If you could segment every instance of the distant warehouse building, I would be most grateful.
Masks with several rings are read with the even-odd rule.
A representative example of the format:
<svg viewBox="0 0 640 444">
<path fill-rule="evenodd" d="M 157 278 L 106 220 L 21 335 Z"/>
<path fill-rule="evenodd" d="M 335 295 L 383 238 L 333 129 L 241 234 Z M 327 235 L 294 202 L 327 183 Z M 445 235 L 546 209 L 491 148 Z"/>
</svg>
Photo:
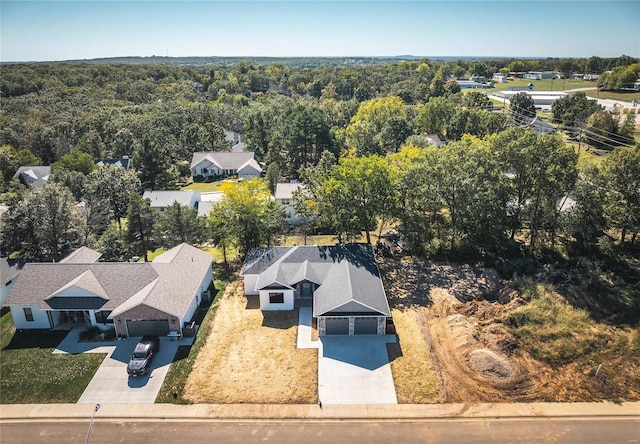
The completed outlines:
<svg viewBox="0 0 640 444">
<path fill-rule="evenodd" d="M 503 99 L 505 99 L 508 101 L 515 95 L 523 92 L 531 96 L 534 102 L 534 106 L 539 107 L 548 107 L 559 98 L 569 95 L 565 92 L 551 91 L 534 91 L 526 90 L 524 91 L 497 91 L 493 93 L 493 96 Z"/>
<path fill-rule="evenodd" d="M 493 88 L 493 82 L 481 83 L 471 80 L 456 80 L 461 89 L 478 89 L 483 88 L 488 89 Z"/>
</svg>

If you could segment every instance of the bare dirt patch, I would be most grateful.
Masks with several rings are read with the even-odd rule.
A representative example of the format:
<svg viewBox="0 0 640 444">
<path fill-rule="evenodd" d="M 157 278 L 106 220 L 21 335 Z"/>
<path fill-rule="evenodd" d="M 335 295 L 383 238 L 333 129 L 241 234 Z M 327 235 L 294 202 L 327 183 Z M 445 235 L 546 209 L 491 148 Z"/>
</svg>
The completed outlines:
<svg viewBox="0 0 640 444">
<path fill-rule="evenodd" d="M 410 258 L 382 260 L 383 278 L 396 321 L 413 316 L 429 356 L 425 357 L 417 353 L 403 353 L 406 361 L 423 360 L 433 367 L 440 380 L 440 398 L 445 402 L 511 402 L 544 401 L 567 402 L 604 400 L 640 400 L 640 347 L 639 332 L 595 323 L 593 336 L 607 342 L 588 354 L 564 363 L 553 365 L 535 358 L 522 345 L 508 319 L 509 314 L 527 303 L 510 282 L 502 281 L 494 271 L 465 266 L 416 261 Z M 398 397 L 416 388 L 416 380 L 409 377 L 398 378 L 398 367 L 392 364 Z M 400 345 L 404 352 L 407 335 L 402 335 L 399 329 Z M 410 368 L 419 366 L 419 362 L 403 362 L 403 366 Z M 407 402 L 426 402 L 406 396 Z M 595 372 L 601 362 L 602 368 L 596 377 Z"/>
<path fill-rule="evenodd" d="M 247 308 L 247 300 L 243 293 L 242 281 L 238 280 L 228 286 L 224 296 L 220 300 L 211 334 L 202 349 L 186 384 L 184 398 L 195 403 L 317 403 L 317 349 L 296 350 L 298 311 L 268 312 Z"/>
</svg>

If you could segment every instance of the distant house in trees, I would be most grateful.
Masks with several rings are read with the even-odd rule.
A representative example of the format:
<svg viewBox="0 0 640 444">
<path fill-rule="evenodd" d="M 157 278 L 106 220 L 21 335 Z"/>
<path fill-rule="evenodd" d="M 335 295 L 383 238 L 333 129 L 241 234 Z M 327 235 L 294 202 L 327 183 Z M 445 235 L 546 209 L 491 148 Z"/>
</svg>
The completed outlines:
<svg viewBox="0 0 640 444">
<path fill-rule="evenodd" d="M 41 188 L 44 184 L 49 178 L 50 174 L 50 166 L 21 166 L 14 175 L 12 179 L 20 181 L 26 185 L 37 188 Z"/>
<path fill-rule="evenodd" d="M 299 224 L 303 222 L 304 218 L 297 214 L 294 205 L 294 198 L 293 193 L 304 185 L 298 182 L 293 183 L 280 183 L 276 184 L 275 194 L 274 196 L 275 200 L 284 206 L 287 220 L 290 226 Z"/>
<path fill-rule="evenodd" d="M 168 207 L 176 202 L 189 208 L 197 208 L 200 201 L 200 193 L 197 191 L 145 191 L 143 195 L 143 199 L 149 199 L 151 208 L 153 208 L 158 214 L 163 215 Z"/>
<path fill-rule="evenodd" d="M 194 152 L 191 164 L 192 175 L 195 181 L 216 180 L 231 176 L 236 176 L 239 178 L 259 178 L 262 172 L 262 168 L 259 163 L 255 160 L 253 152 Z"/>
<path fill-rule="evenodd" d="M 94 162 L 96 166 L 102 167 L 106 165 L 112 165 L 124 168 L 127 171 L 130 167 L 130 161 L 129 156 L 126 155 L 121 158 L 115 158 L 95 159 Z"/>
<path fill-rule="evenodd" d="M 533 129 L 537 134 L 550 134 L 556 132 L 556 129 L 552 125 L 541 119 L 536 116 L 530 122 L 523 124 Z"/>
<path fill-rule="evenodd" d="M 433 145 L 437 147 L 439 147 L 447 142 L 446 138 L 440 134 L 426 134 L 428 135 L 424 136 L 427 141 Z"/>
<path fill-rule="evenodd" d="M 200 201 L 198 205 L 198 216 L 208 216 L 211 211 L 215 205 L 223 199 L 225 193 L 218 191 L 213 192 L 204 192 L 200 194 Z"/>
<path fill-rule="evenodd" d="M 230 147 L 233 152 L 243 152 L 245 145 L 243 141 L 242 143 L 241 136 L 237 132 L 228 130 L 224 130 L 225 140 L 230 143 Z"/>
</svg>

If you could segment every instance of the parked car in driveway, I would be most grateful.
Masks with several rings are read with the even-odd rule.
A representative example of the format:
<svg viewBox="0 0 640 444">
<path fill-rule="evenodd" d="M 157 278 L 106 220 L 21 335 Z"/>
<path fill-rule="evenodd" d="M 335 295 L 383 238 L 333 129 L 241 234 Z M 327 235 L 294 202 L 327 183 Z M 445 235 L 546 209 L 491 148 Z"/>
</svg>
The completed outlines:
<svg viewBox="0 0 640 444">
<path fill-rule="evenodd" d="M 149 372 L 153 357 L 159 350 L 159 340 L 158 336 L 144 336 L 136 346 L 127 366 L 127 371 L 129 375 L 134 377 L 143 375 Z"/>
</svg>

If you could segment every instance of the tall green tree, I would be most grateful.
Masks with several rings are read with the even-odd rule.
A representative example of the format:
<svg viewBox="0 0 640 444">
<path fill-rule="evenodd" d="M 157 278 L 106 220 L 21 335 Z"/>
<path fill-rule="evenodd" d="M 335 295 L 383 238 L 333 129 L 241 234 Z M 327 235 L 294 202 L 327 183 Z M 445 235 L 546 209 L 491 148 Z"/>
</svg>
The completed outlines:
<svg viewBox="0 0 640 444">
<path fill-rule="evenodd" d="M 182 243 L 186 243 L 194 245 L 200 245 L 208 238 L 207 227 L 207 221 L 205 217 L 199 216 L 197 208 L 191 208 L 181 205 L 177 202 L 174 203 L 166 208 L 165 214 L 157 218 L 154 226 L 155 238 L 158 244 L 166 248 L 171 248 Z"/>
<path fill-rule="evenodd" d="M 417 133 L 435 134 L 438 133 L 445 134 L 447 125 L 448 123 L 455 113 L 455 106 L 444 98 L 439 97 L 430 99 L 425 105 L 421 107 L 415 119 L 414 124 Z"/>
<path fill-rule="evenodd" d="M 145 135 L 141 145 L 136 148 L 132 157 L 133 166 L 138 170 L 138 175 L 143 188 L 151 190 L 159 190 L 171 188 L 175 182 L 176 177 L 170 168 L 170 160 L 168 154 L 158 144 L 151 142 L 149 136 Z"/>
<path fill-rule="evenodd" d="M 533 98 L 525 92 L 520 92 L 509 98 L 509 111 L 511 116 L 516 124 L 521 124 L 526 123 L 532 119 L 535 118 L 536 114 L 535 106 Z"/>
<path fill-rule="evenodd" d="M 640 145 L 636 145 L 635 148 L 620 147 L 611 152 L 602 165 L 605 182 L 609 185 L 606 202 L 606 213 L 611 226 L 619 230 L 621 243 L 626 242 L 627 236 L 631 233 L 631 244 L 635 243 L 640 227 Z"/>
<path fill-rule="evenodd" d="M 76 171 L 86 175 L 90 174 L 97 166 L 95 165 L 93 156 L 79 150 L 72 150 L 51 165 L 51 170 L 53 174 L 62 170 L 72 171 Z"/>
<path fill-rule="evenodd" d="M 143 199 L 138 193 L 130 193 L 127 215 L 127 240 L 129 244 L 131 252 L 144 257 L 146 262 L 148 259 L 148 250 L 152 249 L 155 244 L 153 233 L 155 218 L 155 212 L 151 207 L 148 199 Z"/>
<path fill-rule="evenodd" d="M 57 261 L 67 255 L 75 248 L 79 246 L 81 241 L 82 221 L 77 212 L 71 192 L 65 187 L 56 183 L 47 183 L 43 188 L 29 191 L 25 198 L 11 208 L 5 216 L 0 232 L 0 239 L 1 249 L 6 252 L 19 251 L 21 256 L 29 258 L 34 257 L 41 261 Z"/>
<path fill-rule="evenodd" d="M 216 232 L 214 238 L 218 239 L 219 245 L 226 245 L 230 238 L 243 258 L 251 248 L 273 245 L 277 242 L 279 237 L 287 231 L 284 209 L 281 205 L 270 198 L 269 190 L 261 179 L 251 179 L 236 184 L 226 183 L 221 186 L 225 198 L 213 207 L 212 213 L 219 213 L 224 219 L 213 225 Z"/>
<path fill-rule="evenodd" d="M 125 217 L 129 206 L 130 194 L 134 192 L 139 192 L 141 188 L 141 183 L 135 172 L 112 165 L 106 165 L 90 173 L 86 179 L 84 190 L 84 200 L 90 205 L 104 205 L 111 212 L 112 216 L 120 227 L 121 219 Z"/>
</svg>

